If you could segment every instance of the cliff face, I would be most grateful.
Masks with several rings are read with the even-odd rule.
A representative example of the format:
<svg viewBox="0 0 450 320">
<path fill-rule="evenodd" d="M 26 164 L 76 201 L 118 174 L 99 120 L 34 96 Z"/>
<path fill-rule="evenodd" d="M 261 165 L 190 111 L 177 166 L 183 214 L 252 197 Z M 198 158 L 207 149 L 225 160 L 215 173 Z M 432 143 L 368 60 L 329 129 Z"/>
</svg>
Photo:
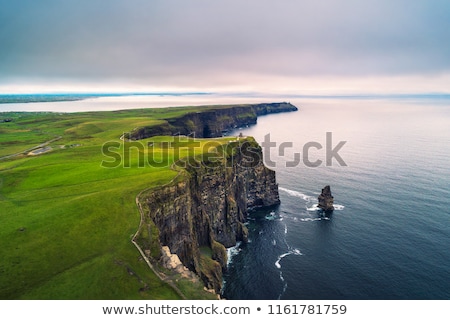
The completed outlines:
<svg viewBox="0 0 450 320">
<path fill-rule="evenodd" d="M 146 138 L 157 135 L 170 135 L 177 134 L 186 135 L 195 134 L 195 137 L 202 138 L 220 137 L 227 131 L 240 127 L 255 124 L 258 116 L 274 113 L 297 111 L 298 109 L 290 103 L 283 102 L 281 103 L 268 103 L 248 105 L 234 105 L 227 107 L 223 106 L 215 108 L 209 108 L 201 112 L 189 113 L 177 118 L 166 119 L 166 122 L 160 125 L 136 128 L 129 134 L 129 138 L 133 140 L 137 140 Z"/>
<path fill-rule="evenodd" d="M 333 202 L 334 204 L 334 198 L 331 193 L 331 190 L 329 185 L 328 185 L 323 188 L 321 193 L 318 198 L 318 207 L 328 213 L 333 211 L 334 209 Z"/>
<path fill-rule="evenodd" d="M 221 287 L 222 277 L 222 271 L 226 266 L 226 247 L 234 246 L 237 241 L 247 241 L 247 229 L 244 224 L 249 210 L 258 207 L 275 205 L 279 203 L 278 187 L 276 183 L 275 172 L 265 167 L 262 161 L 262 154 L 261 149 L 254 140 L 245 139 L 245 148 L 234 148 L 233 153 L 227 153 L 219 163 L 214 163 L 198 161 L 196 166 L 188 166 L 179 172 L 184 178 L 141 196 L 140 203 L 147 208 L 146 228 L 157 228 L 159 246 L 169 246 L 171 252 L 177 254 L 185 266 L 199 275 L 207 287 L 219 292 Z M 249 164 L 249 155 L 253 157 Z"/>
</svg>

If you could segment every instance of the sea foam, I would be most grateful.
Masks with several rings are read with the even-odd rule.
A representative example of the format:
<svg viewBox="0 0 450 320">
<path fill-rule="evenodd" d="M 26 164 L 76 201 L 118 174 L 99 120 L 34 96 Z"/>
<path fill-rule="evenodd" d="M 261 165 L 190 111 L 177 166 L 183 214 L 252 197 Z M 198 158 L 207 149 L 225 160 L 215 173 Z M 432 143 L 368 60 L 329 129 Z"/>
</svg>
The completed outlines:
<svg viewBox="0 0 450 320">
<path fill-rule="evenodd" d="M 298 191 L 287 189 L 288 188 L 279 187 L 279 190 L 283 191 L 292 196 L 300 198 L 308 202 L 313 202 L 317 201 L 317 197 L 307 195 Z M 311 206 L 306 208 L 307 211 L 317 211 L 321 210 L 318 206 L 318 204 L 314 204 Z M 344 210 L 345 206 L 340 204 L 334 204 L 333 206 L 335 211 L 340 211 Z"/>
<path fill-rule="evenodd" d="M 281 269 L 281 265 L 280 263 L 283 258 L 292 254 L 297 255 L 302 255 L 302 253 L 297 249 L 293 249 L 289 251 L 285 253 L 284 253 L 279 256 L 278 257 L 275 263 L 275 266 L 279 269 Z"/>
<path fill-rule="evenodd" d="M 235 246 L 228 248 L 227 249 L 227 267 L 232 261 L 233 257 L 237 255 L 241 250 L 240 247 L 241 243 L 242 242 L 238 241 Z"/>
<path fill-rule="evenodd" d="M 280 190 L 287 193 L 292 196 L 301 198 L 302 199 L 309 202 L 312 201 L 314 201 L 316 198 L 312 196 L 309 196 L 300 192 L 294 190 L 286 189 L 288 188 L 279 187 L 279 191 Z"/>
</svg>

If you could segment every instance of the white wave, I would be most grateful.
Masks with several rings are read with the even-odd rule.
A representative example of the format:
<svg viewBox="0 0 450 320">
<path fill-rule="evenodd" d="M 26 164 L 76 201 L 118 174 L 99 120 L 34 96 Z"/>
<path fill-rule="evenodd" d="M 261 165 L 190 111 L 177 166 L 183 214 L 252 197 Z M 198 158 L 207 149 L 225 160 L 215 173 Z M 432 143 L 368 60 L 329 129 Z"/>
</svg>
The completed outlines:
<svg viewBox="0 0 450 320">
<path fill-rule="evenodd" d="M 287 256 L 292 254 L 297 255 L 302 255 L 302 253 L 297 249 L 293 249 L 288 252 L 281 254 L 278 258 L 275 263 L 275 266 L 279 269 L 281 269 L 281 265 L 280 263 L 283 258 Z"/>
<path fill-rule="evenodd" d="M 227 265 L 229 265 L 232 261 L 233 257 L 237 255 L 241 250 L 240 247 L 241 243 L 239 240 L 234 247 L 227 248 Z"/>
<path fill-rule="evenodd" d="M 275 212 L 273 210 L 269 215 L 264 218 L 267 220 L 275 220 L 277 217 Z"/>
<path fill-rule="evenodd" d="M 294 249 L 296 248 L 292 249 L 288 252 L 281 255 L 280 255 L 275 263 L 275 265 L 279 270 L 279 276 L 282 283 L 284 283 L 284 284 L 283 288 L 278 297 L 278 299 L 281 299 L 286 290 L 288 285 L 283 276 L 283 272 L 281 270 L 281 259 L 282 259 L 287 256 L 292 254 L 297 255 L 302 255 L 302 254 L 299 249 Z"/>
<path fill-rule="evenodd" d="M 322 210 L 318 207 L 318 204 L 314 204 L 313 206 L 309 207 L 307 207 L 307 211 L 318 211 Z M 333 206 L 335 211 L 340 211 L 344 210 L 345 206 L 343 205 L 338 204 L 334 204 Z"/>
<path fill-rule="evenodd" d="M 287 234 L 288 231 L 287 226 L 285 223 L 284 233 Z"/>
<path fill-rule="evenodd" d="M 272 245 L 275 246 L 276 246 L 277 242 L 274 238 L 272 241 Z"/>
<path fill-rule="evenodd" d="M 313 221 L 320 221 L 323 219 L 320 217 L 316 218 L 301 218 L 300 220 L 304 222 Z"/>
<path fill-rule="evenodd" d="M 283 288 L 278 297 L 278 300 L 282 300 L 281 299 L 287 288 L 287 284 L 284 280 L 283 275 L 282 277 L 282 273 L 280 270 L 280 278 L 283 283 L 284 281 L 284 285 Z"/>
<path fill-rule="evenodd" d="M 317 201 L 316 197 L 312 196 L 309 196 L 303 193 L 294 190 L 286 189 L 288 188 L 279 187 L 279 190 L 283 191 L 294 197 L 298 197 L 308 202 L 312 202 Z M 335 211 L 340 211 L 344 210 L 345 206 L 340 204 L 334 204 L 333 206 Z M 317 204 L 315 204 L 310 207 L 307 207 L 307 211 L 316 211 L 320 210 Z"/>
<path fill-rule="evenodd" d="M 302 199 L 306 201 L 315 201 L 316 199 L 315 197 L 311 196 L 309 196 L 300 192 L 294 190 L 286 189 L 288 188 L 279 187 L 279 190 L 283 191 L 287 193 L 292 196 L 301 198 Z"/>
<path fill-rule="evenodd" d="M 311 218 L 304 218 L 300 219 L 301 221 L 306 222 L 318 221 L 325 220 L 327 221 L 332 220 L 328 217 L 324 216 L 323 217 Z"/>
<path fill-rule="evenodd" d="M 308 208 L 307 207 L 307 211 L 316 211 L 320 210 L 320 207 L 319 209 L 318 204 L 314 204 L 314 205 Z"/>
</svg>

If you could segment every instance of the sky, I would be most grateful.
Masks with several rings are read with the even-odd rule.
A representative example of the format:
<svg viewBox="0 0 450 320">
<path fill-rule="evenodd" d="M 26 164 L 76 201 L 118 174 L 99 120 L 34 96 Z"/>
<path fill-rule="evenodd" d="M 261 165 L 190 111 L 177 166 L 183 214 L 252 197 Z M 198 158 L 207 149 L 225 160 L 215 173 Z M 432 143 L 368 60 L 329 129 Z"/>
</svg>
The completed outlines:
<svg viewBox="0 0 450 320">
<path fill-rule="evenodd" d="M 450 1 L 432 0 L 245 0 L 125 0 L 0 0 L 0 93 L 144 91 L 261 92 L 309 94 L 402 93 L 450 93 Z"/>
</svg>

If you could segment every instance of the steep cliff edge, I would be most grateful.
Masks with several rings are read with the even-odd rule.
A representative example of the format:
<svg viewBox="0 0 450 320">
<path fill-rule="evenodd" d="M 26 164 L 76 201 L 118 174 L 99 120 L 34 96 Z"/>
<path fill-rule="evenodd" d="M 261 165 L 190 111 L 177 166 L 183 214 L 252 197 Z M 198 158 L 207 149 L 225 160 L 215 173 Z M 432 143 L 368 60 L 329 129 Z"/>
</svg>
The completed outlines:
<svg viewBox="0 0 450 320">
<path fill-rule="evenodd" d="M 275 172 L 265 167 L 262 161 L 262 149 L 251 137 L 231 142 L 216 149 L 216 153 L 212 161 L 210 157 L 199 157 L 183 162 L 179 162 L 177 168 L 179 175 L 169 184 L 141 194 L 139 202 L 145 213 L 144 222 L 141 228 L 138 242 L 144 252 L 154 259 L 159 259 L 161 246 L 168 246 L 171 252 L 177 255 L 183 264 L 198 275 L 209 289 L 219 292 L 221 288 L 223 270 L 226 266 L 226 247 L 234 246 L 237 241 L 246 241 L 248 232 L 244 224 L 248 213 L 253 208 L 279 204 L 278 188 L 275 177 Z"/>
<path fill-rule="evenodd" d="M 171 135 L 175 134 L 190 135 L 201 138 L 221 137 L 225 132 L 239 127 L 256 124 L 258 116 L 275 113 L 297 111 L 297 107 L 289 103 L 283 102 L 279 103 L 268 103 L 241 105 L 219 106 L 212 106 L 200 111 L 186 113 L 181 116 L 164 119 L 162 124 L 135 128 L 133 131 L 127 134 L 127 138 L 134 140 L 138 140 L 157 135 Z"/>
</svg>

